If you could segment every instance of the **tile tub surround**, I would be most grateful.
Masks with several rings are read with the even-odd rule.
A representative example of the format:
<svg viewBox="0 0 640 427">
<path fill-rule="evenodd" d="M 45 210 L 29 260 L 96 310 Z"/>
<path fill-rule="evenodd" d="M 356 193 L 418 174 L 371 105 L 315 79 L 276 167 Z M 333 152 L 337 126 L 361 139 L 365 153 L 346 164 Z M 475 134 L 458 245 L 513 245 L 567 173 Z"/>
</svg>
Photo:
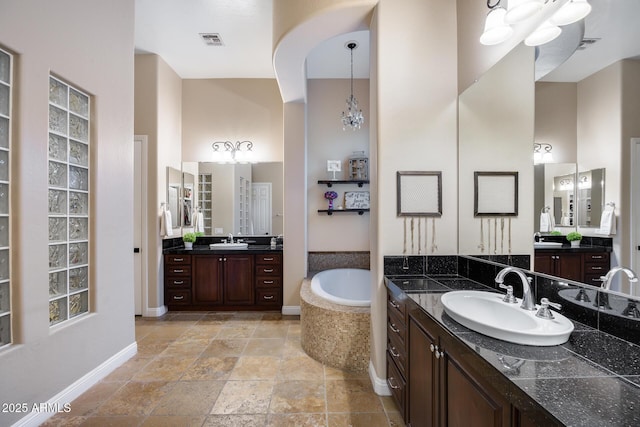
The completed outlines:
<svg viewBox="0 0 640 427">
<path fill-rule="evenodd" d="M 352 307 L 332 303 L 314 294 L 311 290 L 311 279 L 304 279 L 300 292 L 301 304 L 301 346 L 308 355 L 324 364 L 336 368 L 363 373 L 367 371 L 370 358 L 370 307 Z"/>
<path fill-rule="evenodd" d="M 322 364 L 307 356 L 300 346 L 300 321 L 298 316 L 283 316 L 279 313 L 233 312 L 180 312 L 168 314 L 160 318 L 136 318 L 136 336 L 138 343 L 138 354 L 71 403 L 71 412 L 58 414 L 48 420 L 43 426 L 91 425 L 96 426 L 204 426 L 208 427 L 267 426 L 338 426 L 398 427 L 404 425 L 391 397 L 381 397 L 374 394 L 368 375 L 339 370 Z"/>
<path fill-rule="evenodd" d="M 331 269 L 342 268 L 349 268 L 370 269 L 370 252 L 366 251 L 362 251 L 358 252 L 308 252 L 308 272 L 317 272 Z"/>
<path fill-rule="evenodd" d="M 537 347 L 517 345 L 494 339 L 472 331 L 460 325 L 447 316 L 440 301 L 441 294 L 448 291 L 472 288 L 494 290 L 490 287 L 465 278 L 430 276 L 422 279 L 402 277 L 387 280 L 387 285 L 399 288 L 423 311 L 452 333 L 499 372 L 500 380 L 506 385 L 511 401 L 519 407 L 531 407 L 534 411 L 549 412 L 561 425 L 598 426 L 606 425 L 617 426 L 640 425 L 640 411 L 635 407 L 640 400 L 640 387 L 638 379 L 640 374 L 640 347 L 634 344 L 575 321 L 576 329 L 566 344 L 552 347 Z"/>
</svg>

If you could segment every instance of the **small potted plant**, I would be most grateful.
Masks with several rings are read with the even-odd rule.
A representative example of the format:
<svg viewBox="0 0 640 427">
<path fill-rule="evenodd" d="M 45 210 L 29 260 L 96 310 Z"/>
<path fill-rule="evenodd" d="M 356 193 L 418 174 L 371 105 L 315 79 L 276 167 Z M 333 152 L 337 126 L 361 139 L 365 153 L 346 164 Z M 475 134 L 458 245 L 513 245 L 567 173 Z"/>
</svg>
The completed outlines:
<svg viewBox="0 0 640 427">
<path fill-rule="evenodd" d="M 193 248 L 193 244 L 196 240 L 197 236 L 196 233 L 191 232 L 187 232 L 182 236 L 185 247 L 185 249 L 191 249 Z"/>
<path fill-rule="evenodd" d="M 579 247 L 582 236 L 580 233 L 576 232 L 571 232 L 567 234 L 566 239 L 570 242 L 572 247 Z"/>
</svg>

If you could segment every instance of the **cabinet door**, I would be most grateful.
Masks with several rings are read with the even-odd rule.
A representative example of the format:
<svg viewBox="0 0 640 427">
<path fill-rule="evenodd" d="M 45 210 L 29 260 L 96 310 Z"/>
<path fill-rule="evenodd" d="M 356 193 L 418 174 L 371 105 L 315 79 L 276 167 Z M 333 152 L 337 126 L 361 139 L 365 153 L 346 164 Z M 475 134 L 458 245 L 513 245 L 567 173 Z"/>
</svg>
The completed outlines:
<svg viewBox="0 0 640 427">
<path fill-rule="evenodd" d="M 224 303 L 230 305 L 250 305 L 254 304 L 254 267 L 253 263 L 254 259 L 254 255 L 226 255 L 223 257 L 224 269 Z"/>
<path fill-rule="evenodd" d="M 553 255 L 547 254 L 540 254 L 536 253 L 534 259 L 534 263 L 535 271 L 539 272 L 544 274 L 555 275 L 555 269 L 554 264 L 555 258 L 553 258 Z"/>
<path fill-rule="evenodd" d="M 223 261 L 223 257 L 215 255 L 197 255 L 192 258 L 193 266 L 193 298 L 195 304 L 220 304 L 223 302 L 222 297 Z"/>
<path fill-rule="evenodd" d="M 408 424 L 413 427 L 427 427 L 436 425 L 435 401 L 436 397 L 437 374 L 434 354 L 431 350 L 431 346 L 435 346 L 436 342 L 435 337 L 429 334 L 416 323 L 413 318 L 409 317 L 409 354 L 408 385 Z"/>
<path fill-rule="evenodd" d="M 583 281 L 582 255 L 578 253 L 564 253 L 560 254 L 557 254 L 556 263 L 556 269 L 555 274 L 556 276 L 576 281 Z"/>
</svg>

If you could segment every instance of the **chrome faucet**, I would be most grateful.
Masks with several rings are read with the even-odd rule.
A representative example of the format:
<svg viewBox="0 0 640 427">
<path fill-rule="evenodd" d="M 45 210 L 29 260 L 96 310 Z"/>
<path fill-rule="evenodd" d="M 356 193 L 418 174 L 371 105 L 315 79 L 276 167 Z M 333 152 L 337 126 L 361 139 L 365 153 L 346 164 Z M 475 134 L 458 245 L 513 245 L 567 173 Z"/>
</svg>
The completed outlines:
<svg viewBox="0 0 640 427">
<path fill-rule="evenodd" d="M 613 268 L 607 272 L 605 276 L 601 276 L 600 278 L 602 282 L 601 288 L 606 289 L 604 290 L 609 290 L 611 285 L 612 280 L 616 273 L 622 271 L 626 273 L 629 279 L 629 281 L 633 283 L 638 281 L 637 274 L 630 269 L 618 266 Z"/>
<path fill-rule="evenodd" d="M 234 243 L 233 236 L 232 232 L 231 234 L 230 232 L 228 235 L 228 243 Z"/>
<path fill-rule="evenodd" d="M 531 290 L 530 283 L 532 279 L 526 276 L 521 270 L 514 267 L 506 267 L 499 272 L 496 277 L 495 281 L 500 287 L 504 287 L 503 283 L 505 276 L 509 273 L 514 273 L 518 275 L 521 280 L 523 289 L 523 300 L 521 306 L 522 309 L 534 311 L 536 309 L 533 295 Z"/>
</svg>

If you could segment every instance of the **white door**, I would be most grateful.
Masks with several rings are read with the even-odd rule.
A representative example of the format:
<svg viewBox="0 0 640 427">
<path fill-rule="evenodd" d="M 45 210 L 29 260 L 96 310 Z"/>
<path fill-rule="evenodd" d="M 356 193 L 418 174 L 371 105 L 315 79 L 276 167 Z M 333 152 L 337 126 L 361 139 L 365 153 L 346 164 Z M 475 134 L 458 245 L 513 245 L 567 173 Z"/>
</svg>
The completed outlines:
<svg viewBox="0 0 640 427">
<path fill-rule="evenodd" d="M 133 241 L 134 271 L 134 303 L 135 315 L 144 315 L 143 307 L 146 303 L 145 293 L 147 288 L 146 283 L 146 246 L 144 238 L 146 235 L 146 193 L 145 188 L 147 180 L 146 177 L 146 152 L 147 136 L 134 136 L 134 203 L 133 224 L 134 228 Z"/>
<path fill-rule="evenodd" d="M 635 272 L 640 272 L 640 138 L 631 138 L 632 160 L 631 193 L 632 207 L 632 227 L 633 233 L 631 234 L 632 244 L 631 267 Z M 640 295 L 640 285 L 635 285 L 631 291 L 636 295 Z"/>
<path fill-rule="evenodd" d="M 272 183 L 254 183 L 252 185 L 252 210 L 253 231 L 255 235 L 268 235 L 272 234 Z"/>
</svg>

